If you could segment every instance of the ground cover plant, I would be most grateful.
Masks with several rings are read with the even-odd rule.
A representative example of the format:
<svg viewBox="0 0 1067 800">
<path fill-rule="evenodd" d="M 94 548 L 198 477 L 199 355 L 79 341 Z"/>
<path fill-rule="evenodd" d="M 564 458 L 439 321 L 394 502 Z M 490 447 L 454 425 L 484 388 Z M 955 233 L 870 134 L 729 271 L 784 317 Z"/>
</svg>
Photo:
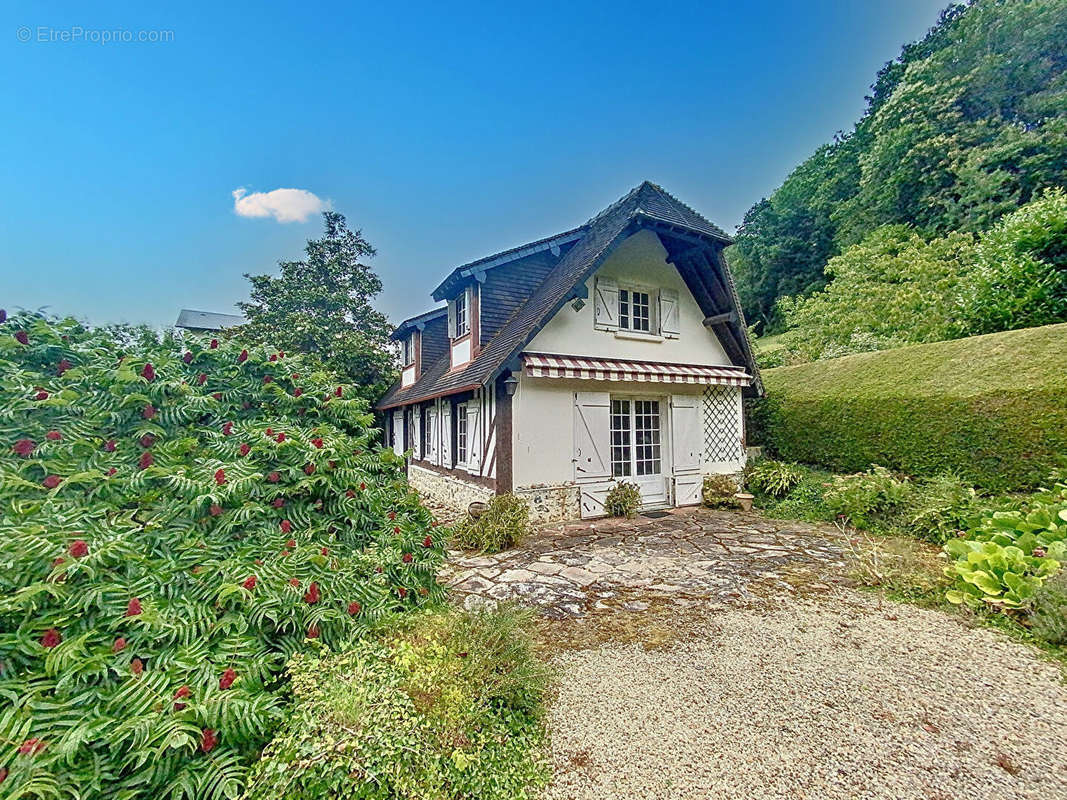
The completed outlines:
<svg viewBox="0 0 1067 800">
<path fill-rule="evenodd" d="M 640 490 L 635 483 L 623 481 L 616 484 L 608 493 L 605 499 L 604 506 L 606 512 L 609 516 L 633 518 L 636 514 L 641 504 Z"/>
<path fill-rule="evenodd" d="M 442 558 L 442 539 L 404 481 L 401 461 L 377 446 L 366 405 L 351 387 L 285 353 L 230 342 L 91 330 L 73 321 L 16 315 L 0 327 L 0 797 L 213 798 L 241 793 L 249 766 L 282 720 L 287 702 L 285 663 L 313 641 L 336 649 L 380 618 L 431 602 L 441 595 L 434 577 Z"/>
<path fill-rule="evenodd" d="M 524 499 L 510 494 L 502 494 L 491 497 L 485 510 L 477 517 L 470 515 L 456 523 L 451 532 L 451 541 L 460 548 L 487 553 L 495 553 L 515 546 L 530 532 L 529 505 Z"/>
<path fill-rule="evenodd" d="M 504 607 L 470 612 L 439 610 L 414 614 L 359 641 L 351 651 L 337 655 L 325 646 L 317 653 L 300 654 L 290 663 L 296 700 L 289 722 L 266 750 L 254 773 L 249 796 L 255 800 L 308 800 L 372 798 L 384 800 L 455 800 L 473 798 L 508 800 L 534 796 L 550 775 L 544 757 L 543 700 L 549 673 L 533 652 L 532 612 Z"/>
<path fill-rule="evenodd" d="M 929 478 L 952 472 L 967 482 L 988 491 L 1033 490 L 1061 463 L 1067 448 L 1067 369 L 1067 323 L 894 349 L 766 370 L 762 375 L 767 391 L 766 399 L 751 403 L 747 429 L 750 443 L 762 445 L 783 460 L 815 465 L 836 472 L 858 472 L 877 464 L 909 475 Z"/>
</svg>

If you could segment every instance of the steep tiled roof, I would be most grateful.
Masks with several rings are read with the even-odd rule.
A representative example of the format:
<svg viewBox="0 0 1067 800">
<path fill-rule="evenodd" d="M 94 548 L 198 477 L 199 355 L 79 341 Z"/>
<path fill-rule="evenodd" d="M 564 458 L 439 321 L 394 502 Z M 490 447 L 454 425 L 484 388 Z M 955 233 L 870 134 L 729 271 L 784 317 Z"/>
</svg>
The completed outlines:
<svg viewBox="0 0 1067 800">
<path fill-rule="evenodd" d="M 396 339 L 406 332 L 414 329 L 444 315 L 447 314 L 447 306 L 442 306 L 407 319 L 399 324 L 390 335 L 390 338 Z"/>
<path fill-rule="evenodd" d="M 516 358 L 525 345 L 572 295 L 575 288 L 589 277 L 610 253 L 630 233 L 650 221 L 725 243 L 732 241 L 727 234 L 656 185 L 645 182 L 576 230 L 582 235 L 562 257 L 540 286 L 499 330 L 470 363 L 450 371 L 448 355 L 429 367 L 412 386 L 402 389 L 396 383 L 377 405 L 380 409 L 441 396 L 483 385 L 511 363 L 517 369 Z M 745 337 L 746 358 L 759 386 L 759 378 Z M 740 310 L 732 282 L 730 286 L 734 307 Z"/>
</svg>

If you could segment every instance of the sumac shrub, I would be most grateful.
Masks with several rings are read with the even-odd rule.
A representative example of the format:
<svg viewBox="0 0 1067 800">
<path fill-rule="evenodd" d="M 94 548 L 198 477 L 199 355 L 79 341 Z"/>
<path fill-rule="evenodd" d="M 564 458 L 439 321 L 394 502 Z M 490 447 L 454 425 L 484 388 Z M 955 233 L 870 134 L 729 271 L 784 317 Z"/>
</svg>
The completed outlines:
<svg viewBox="0 0 1067 800">
<path fill-rule="evenodd" d="M 441 594 L 434 577 L 442 556 L 442 542 L 403 479 L 400 461 L 376 446 L 365 403 L 324 372 L 309 373 L 302 359 L 226 341 L 163 339 L 89 330 L 76 323 L 19 315 L 0 325 L 0 762 L 3 796 L 42 797 L 212 798 L 240 794 L 248 767 L 282 720 L 287 700 L 285 663 L 312 639 L 337 648 L 382 615 L 426 604 Z"/>
</svg>

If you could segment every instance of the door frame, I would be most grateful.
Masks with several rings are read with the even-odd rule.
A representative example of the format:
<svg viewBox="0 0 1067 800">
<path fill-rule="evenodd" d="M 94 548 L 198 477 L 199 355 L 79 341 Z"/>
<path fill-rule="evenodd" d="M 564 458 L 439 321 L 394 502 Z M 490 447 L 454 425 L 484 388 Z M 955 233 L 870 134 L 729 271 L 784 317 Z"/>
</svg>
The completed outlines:
<svg viewBox="0 0 1067 800">
<path fill-rule="evenodd" d="M 643 509 L 669 507 L 673 504 L 668 478 L 672 472 L 668 468 L 672 457 L 669 438 L 669 396 L 651 395 L 642 393 L 624 392 L 619 393 L 611 392 L 609 396 L 609 429 L 608 454 L 612 480 L 616 482 L 626 481 L 636 484 L 641 492 Z M 641 401 L 652 401 L 658 403 L 659 441 L 659 471 L 653 475 L 637 475 L 636 410 L 636 403 Z M 613 444 L 611 440 L 613 409 L 613 403 L 617 400 L 629 402 L 629 425 L 630 441 L 628 446 L 630 461 L 630 475 L 615 476 L 612 468 L 613 462 L 611 457 Z M 645 488 L 650 486 L 659 490 L 646 493 Z"/>
</svg>

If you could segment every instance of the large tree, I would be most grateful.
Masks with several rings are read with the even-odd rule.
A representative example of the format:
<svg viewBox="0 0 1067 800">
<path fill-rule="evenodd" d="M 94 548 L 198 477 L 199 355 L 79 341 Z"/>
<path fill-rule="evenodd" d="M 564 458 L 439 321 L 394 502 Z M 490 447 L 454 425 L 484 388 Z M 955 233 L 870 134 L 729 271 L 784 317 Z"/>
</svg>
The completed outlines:
<svg viewBox="0 0 1067 800">
<path fill-rule="evenodd" d="M 387 318 L 370 305 L 382 288 L 381 279 L 363 261 L 375 255 L 376 251 L 359 230 L 349 231 L 344 215 L 333 212 L 324 212 L 325 233 L 322 238 L 307 241 L 305 260 L 279 262 L 280 275 L 244 275 L 252 284 L 250 302 L 237 303 L 249 320 L 240 330 L 240 336 L 253 341 L 269 343 L 282 349 L 309 354 L 352 378 L 367 399 L 376 400 L 395 378 L 395 365 L 388 338 L 389 326 Z"/>
</svg>

